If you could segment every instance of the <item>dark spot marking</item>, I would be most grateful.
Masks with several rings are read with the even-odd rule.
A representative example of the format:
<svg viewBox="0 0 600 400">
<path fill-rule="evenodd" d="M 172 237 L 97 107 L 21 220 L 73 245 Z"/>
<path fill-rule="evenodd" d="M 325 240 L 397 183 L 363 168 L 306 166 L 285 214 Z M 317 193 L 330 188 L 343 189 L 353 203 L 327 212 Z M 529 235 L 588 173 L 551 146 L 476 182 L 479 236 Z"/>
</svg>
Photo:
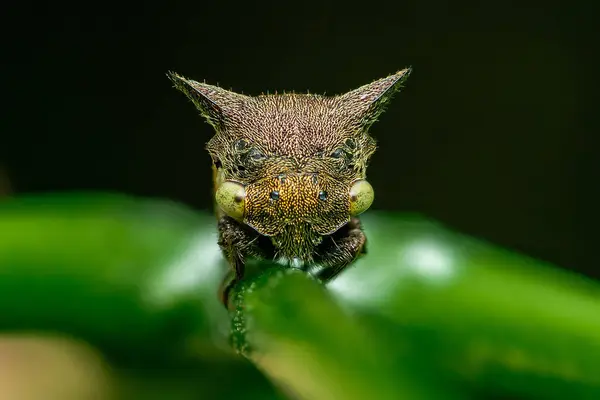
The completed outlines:
<svg viewBox="0 0 600 400">
<path fill-rule="evenodd" d="M 326 201 L 328 195 L 326 191 L 320 191 L 318 196 L 319 200 L 324 201 Z"/>
<path fill-rule="evenodd" d="M 343 156 L 344 152 L 344 150 L 340 148 L 337 148 L 331 155 L 331 157 L 336 158 L 341 158 Z"/>
<path fill-rule="evenodd" d="M 284 183 L 286 179 L 286 175 L 284 174 L 280 174 L 279 173 L 278 178 L 282 184 L 283 183 Z"/>
<path fill-rule="evenodd" d="M 354 150 L 356 148 L 356 144 L 354 140 L 352 139 L 347 139 L 345 143 L 348 148 Z"/>
<path fill-rule="evenodd" d="M 312 181 L 314 185 L 315 183 L 315 186 L 318 182 L 318 178 L 317 174 L 313 174 L 312 177 Z"/>
<path fill-rule="evenodd" d="M 270 194 L 270 198 L 275 201 L 279 199 L 280 195 L 279 191 L 272 191 Z"/>
<path fill-rule="evenodd" d="M 260 152 L 260 151 L 256 149 L 252 149 L 249 153 L 248 156 L 254 160 L 259 161 L 257 160 L 261 160 L 265 158 L 265 155 Z"/>
<path fill-rule="evenodd" d="M 248 144 L 245 140 L 242 139 L 235 141 L 234 146 L 235 150 L 240 151 L 241 151 L 247 148 Z"/>
</svg>

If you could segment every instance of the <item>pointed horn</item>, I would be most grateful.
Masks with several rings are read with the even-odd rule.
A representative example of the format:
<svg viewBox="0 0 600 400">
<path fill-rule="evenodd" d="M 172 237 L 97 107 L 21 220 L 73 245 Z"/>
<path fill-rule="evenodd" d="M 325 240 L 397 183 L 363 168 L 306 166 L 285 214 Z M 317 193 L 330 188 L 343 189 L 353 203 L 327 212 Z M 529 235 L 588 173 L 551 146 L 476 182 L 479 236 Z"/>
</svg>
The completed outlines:
<svg viewBox="0 0 600 400">
<path fill-rule="evenodd" d="M 403 86 L 406 80 L 413 70 L 409 67 L 389 76 L 360 87 L 340 96 L 341 100 L 350 108 L 354 114 L 367 124 L 373 123 L 384 110 L 387 104 L 393 97 Z"/>
<path fill-rule="evenodd" d="M 184 93 L 194 104 L 199 111 L 207 120 L 213 126 L 220 124 L 228 115 L 230 110 L 240 104 L 247 96 L 246 96 L 215 86 L 190 80 L 174 72 L 169 71 L 167 75 L 177 89 Z"/>
</svg>

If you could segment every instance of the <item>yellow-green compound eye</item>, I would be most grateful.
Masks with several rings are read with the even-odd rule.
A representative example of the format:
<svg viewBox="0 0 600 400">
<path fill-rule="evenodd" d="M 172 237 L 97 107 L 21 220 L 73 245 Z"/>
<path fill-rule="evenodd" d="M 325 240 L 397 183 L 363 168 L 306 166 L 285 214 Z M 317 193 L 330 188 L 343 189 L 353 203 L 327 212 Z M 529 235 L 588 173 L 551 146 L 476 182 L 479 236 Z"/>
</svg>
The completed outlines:
<svg viewBox="0 0 600 400">
<path fill-rule="evenodd" d="M 353 183 L 350 189 L 349 195 L 350 197 L 350 214 L 354 216 L 358 215 L 366 211 L 371 205 L 374 199 L 374 191 L 371 185 L 365 180 L 358 180 Z"/>
<path fill-rule="evenodd" d="M 243 218 L 245 209 L 245 201 L 246 193 L 243 185 L 239 183 L 231 181 L 224 181 L 219 187 L 216 192 L 216 201 L 219 206 L 226 214 L 235 219 L 241 220 Z"/>
</svg>

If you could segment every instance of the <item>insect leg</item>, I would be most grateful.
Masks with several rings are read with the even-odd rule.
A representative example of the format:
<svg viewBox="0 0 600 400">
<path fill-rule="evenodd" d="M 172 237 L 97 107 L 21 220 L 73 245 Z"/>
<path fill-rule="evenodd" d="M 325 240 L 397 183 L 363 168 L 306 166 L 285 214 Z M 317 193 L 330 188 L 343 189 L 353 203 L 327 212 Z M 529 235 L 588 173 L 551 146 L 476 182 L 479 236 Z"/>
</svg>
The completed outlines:
<svg viewBox="0 0 600 400">
<path fill-rule="evenodd" d="M 315 261 L 323 267 L 314 275 L 324 282 L 329 281 L 334 278 L 360 256 L 366 253 L 366 237 L 362 229 L 359 218 L 353 218 L 348 224 L 332 235 L 326 238 L 323 244 L 326 248 L 321 248 L 319 252 L 322 256 Z"/>
<path fill-rule="evenodd" d="M 257 236 L 258 234 L 230 217 L 224 216 L 218 221 L 218 232 L 219 238 L 218 243 L 225 258 L 229 264 L 230 270 L 223 280 L 219 290 L 219 298 L 224 305 L 228 307 L 229 294 L 232 288 L 244 277 L 245 271 L 245 259 L 249 256 L 261 256 L 262 252 L 258 245 Z"/>
</svg>

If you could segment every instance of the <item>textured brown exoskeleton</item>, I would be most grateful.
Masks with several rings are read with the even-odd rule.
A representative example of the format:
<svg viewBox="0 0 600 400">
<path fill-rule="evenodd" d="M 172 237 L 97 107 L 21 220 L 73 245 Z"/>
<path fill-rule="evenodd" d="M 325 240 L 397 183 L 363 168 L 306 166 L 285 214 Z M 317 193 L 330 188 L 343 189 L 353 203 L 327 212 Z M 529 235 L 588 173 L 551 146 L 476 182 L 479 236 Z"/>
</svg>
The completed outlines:
<svg viewBox="0 0 600 400">
<path fill-rule="evenodd" d="M 376 147 L 375 141 L 368 133 L 368 129 L 383 111 L 385 106 L 410 74 L 409 68 L 339 96 L 288 93 L 254 96 L 246 96 L 214 86 L 190 80 L 174 73 L 168 73 L 176 87 L 188 96 L 217 133 L 206 144 L 212 160 L 220 246 L 232 269 L 220 289 L 221 300 L 227 307 L 229 290 L 244 276 L 245 260 L 249 257 L 272 259 L 297 267 L 319 267 L 314 275 L 324 281 L 329 281 L 365 251 L 366 239 L 357 216 L 369 208 L 374 198 L 373 188 L 365 179 L 367 164 Z"/>
</svg>

